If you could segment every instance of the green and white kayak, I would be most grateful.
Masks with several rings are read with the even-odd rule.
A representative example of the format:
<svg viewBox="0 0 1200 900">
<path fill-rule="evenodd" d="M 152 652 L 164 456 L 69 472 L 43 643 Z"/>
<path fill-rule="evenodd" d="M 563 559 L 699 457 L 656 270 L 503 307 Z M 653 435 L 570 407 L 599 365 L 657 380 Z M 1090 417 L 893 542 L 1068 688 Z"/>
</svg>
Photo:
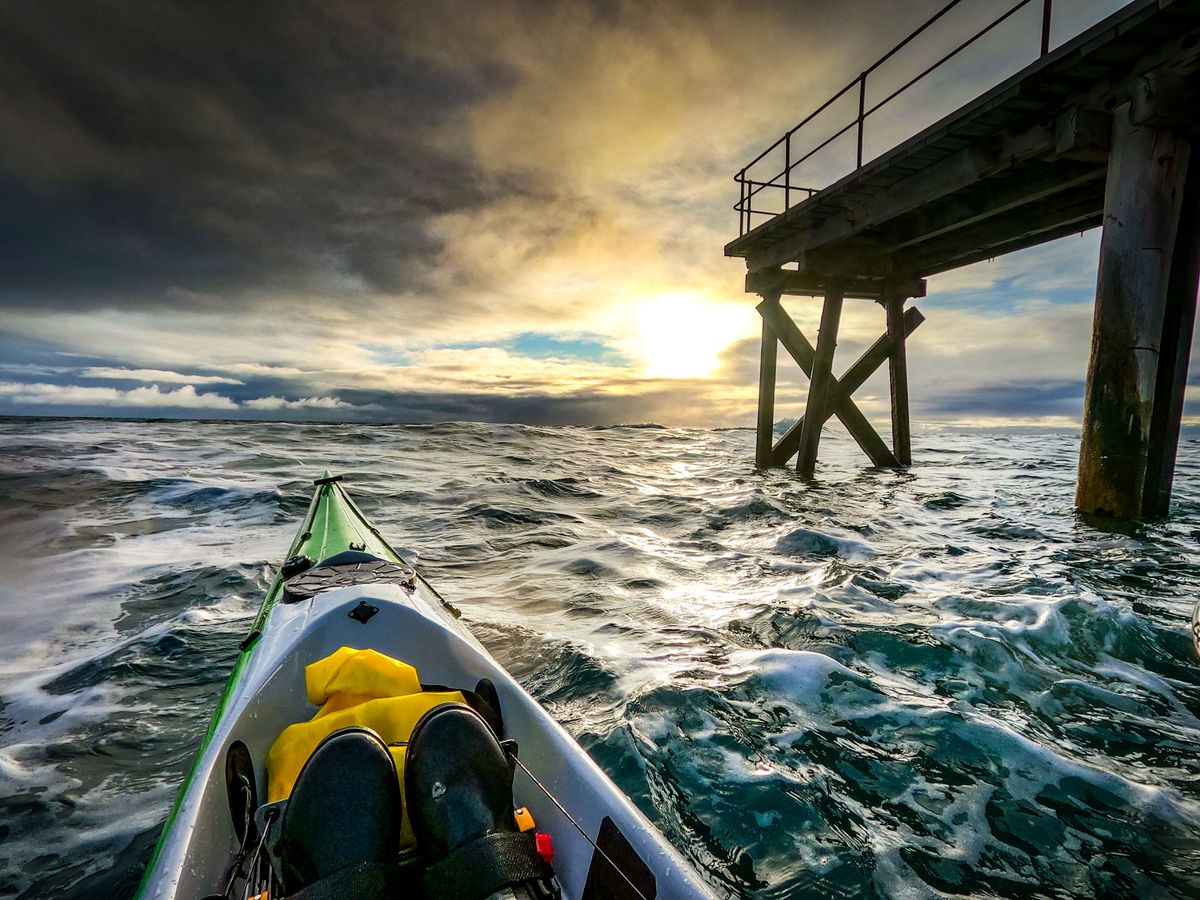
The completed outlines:
<svg viewBox="0 0 1200 900">
<path fill-rule="evenodd" d="M 315 710 L 306 693 L 305 668 L 345 647 L 376 651 L 415 667 L 423 684 L 470 685 L 489 678 L 503 714 L 503 736 L 516 742 L 520 759 L 513 780 L 513 802 L 531 813 L 537 829 L 553 838 L 553 871 L 565 898 L 675 898 L 712 896 L 687 863 L 563 729 L 505 671 L 459 621 L 455 610 L 422 578 L 410 554 L 395 551 L 366 519 L 335 477 L 320 477 L 307 515 L 248 633 L 195 761 L 170 812 L 139 889 L 139 898 L 243 897 L 250 887 L 233 887 L 237 868 L 244 864 L 243 828 L 235 824 L 233 772 L 236 753 L 245 761 L 242 770 L 256 809 L 267 796 L 267 753 L 284 729 L 312 718 Z"/>
</svg>

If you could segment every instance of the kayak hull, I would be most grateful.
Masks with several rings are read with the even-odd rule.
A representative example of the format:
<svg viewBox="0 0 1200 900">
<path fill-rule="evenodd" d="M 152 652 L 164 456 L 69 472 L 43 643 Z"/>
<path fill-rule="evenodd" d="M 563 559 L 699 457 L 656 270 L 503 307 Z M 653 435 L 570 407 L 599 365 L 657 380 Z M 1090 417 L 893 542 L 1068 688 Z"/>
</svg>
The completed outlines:
<svg viewBox="0 0 1200 900">
<path fill-rule="evenodd" d="M 675 850 L 574 741 L 479 644 L 436 592 L 381 539 L 337 484 L 320 487 L 292 554 L 319 540 L 327 556 L 347 549 L 342 542 L 397 564 L 385 580 L 338 587 L 292 603 L 280 580 L 272 587 L 233 675 L 200 755 L 183 788 L 144 879 L 139 896 L 149 898 L 193 898 L 221 892 L 237 849 L 224 778 L 226 753 L 236 741 L 249 749 L 261 798 L 266 794 L 265 760 L 270 746 L 286 726 L 311 718 L 315 710 L 305 695 L 305 667 L 343 647 L 370 648 L 415 666 L 423 682 L 471 688 L 484 676 L 494 683 L 505 721 L 505 735 L 518 741 L 520 763 L 514 782 L 514 800 L 531 810 L 539 831 L 551 834 L 555 849 L 555 870 L 566 898 L 582 897 L 594 864 L 607 865 L 593 844 L 617 831 L 638 859 L 630 862 L 633 883 L 649 871 L 657 898 L 711 896 Z M 629 884 L 628 897 L 641 895 Z"/>
</svg>

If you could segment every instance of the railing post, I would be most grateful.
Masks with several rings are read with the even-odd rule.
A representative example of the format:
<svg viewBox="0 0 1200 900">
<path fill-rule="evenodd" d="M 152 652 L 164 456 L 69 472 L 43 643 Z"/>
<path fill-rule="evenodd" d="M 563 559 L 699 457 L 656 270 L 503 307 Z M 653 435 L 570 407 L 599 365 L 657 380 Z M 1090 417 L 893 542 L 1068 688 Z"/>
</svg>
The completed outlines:
<svg viewBox="0 0 1200 900">
<path fill-rule="evenodd" d="M 785 168 L 784 172 L 785 182 L 785 196 L 784 213 L 790 208 L 790 179 L 791 163 L 790 156 L 791 138 L 792 132 L 788 131 L 786 135 L 785 140 Z"/>
<path fill-rule="evenodd" d="M 746 192 L 745 169 L 739 173 L 738 179 L 740 186 L 741 199 L 739 205 L 739 237 L 745 235 L 747 230 L 746 226 L 747 214 L 746 208 L 747 202 Z"/>
<path fill-rule="evenodd" d="M 1040 55 L 1045 56 L 1049 51 L 1052 8 L 1052 0 L 1043 0 L 1042 30 Z"/>
<path fill-rule="evenodd" d="M 867 73 L 863 72 L 860 76 L 859 83 L 859 104 L 857 136 L 857 163 L 856 168 L 861 168 L 863 160 L 864 121 L 865 117 L 865 90 Z"/>
</svg>

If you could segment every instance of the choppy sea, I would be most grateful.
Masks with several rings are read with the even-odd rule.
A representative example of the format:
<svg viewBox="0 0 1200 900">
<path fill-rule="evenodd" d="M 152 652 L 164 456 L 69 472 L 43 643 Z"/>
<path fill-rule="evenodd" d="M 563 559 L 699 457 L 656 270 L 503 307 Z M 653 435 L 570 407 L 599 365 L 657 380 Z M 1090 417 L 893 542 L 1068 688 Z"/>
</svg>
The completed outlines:
<svg viewBox="0 0 1200 900">
<path fill-rule="evenodd" d="M 1050 431 L 929 429 L 915 435 L 916 465 L 906 473 L 867 469 L 844 434 L 826 434 L 818 480 L 806 483 L 789 470 L 754 472 L 751 432 L 647 428 L 549 428 L 464 424 L 422 427 L 0 419 L 0 897 L 126 897 L 132 893 L 257 606 L 306 509 L 313 479 L 325 468 L 344 473 L 354 497 L 393 543 L 419 550 L 426 576 L 456 605 L 487 647 L 561 722 L 722 895 L 742 897 L 1195 897 L 1200 895 L 1200 670 L 1187 625 L 1200 588 L 1200 439 L 1183 440 L 1173 517 L 1161 523 L 1101 531 L 1072 513 L 1077 434 Z"/>
</svg>

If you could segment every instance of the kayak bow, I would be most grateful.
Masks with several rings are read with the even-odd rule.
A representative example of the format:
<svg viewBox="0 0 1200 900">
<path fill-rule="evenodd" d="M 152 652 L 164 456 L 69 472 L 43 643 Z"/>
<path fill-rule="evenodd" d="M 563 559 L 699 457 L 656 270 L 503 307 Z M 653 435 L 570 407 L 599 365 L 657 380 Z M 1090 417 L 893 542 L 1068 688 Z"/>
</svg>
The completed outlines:
<svg viewBox="0 0 1200 900">
<path fill-rule="evenodd" d="M 491 680 L 503 717 L 503 737 L 515 740 L 519 749 L 513 788 L 514 801 L 553 842 L 553 868 L 565 898 L 679 898 L 711 895 L 676 851 L 571 738 L 484 649 L 406 557 L 388 544 L 341 487 L 340 477 L 321 477 L 302 525 L 253 622 L 192 767 L 171 810 L 140 885 L 139 898 L 194 898 L 225 894 L 242 847 L 232 808 L 231 761 L 241 753 L 257 806 L 267 794 L 266 756 L 284 729 L 314 717 L 305 684 L 306 667 L 344 648 L 375 651 L 414 667 L 425 684 L 474 685 L 481 679 Z"/>
</svg>

